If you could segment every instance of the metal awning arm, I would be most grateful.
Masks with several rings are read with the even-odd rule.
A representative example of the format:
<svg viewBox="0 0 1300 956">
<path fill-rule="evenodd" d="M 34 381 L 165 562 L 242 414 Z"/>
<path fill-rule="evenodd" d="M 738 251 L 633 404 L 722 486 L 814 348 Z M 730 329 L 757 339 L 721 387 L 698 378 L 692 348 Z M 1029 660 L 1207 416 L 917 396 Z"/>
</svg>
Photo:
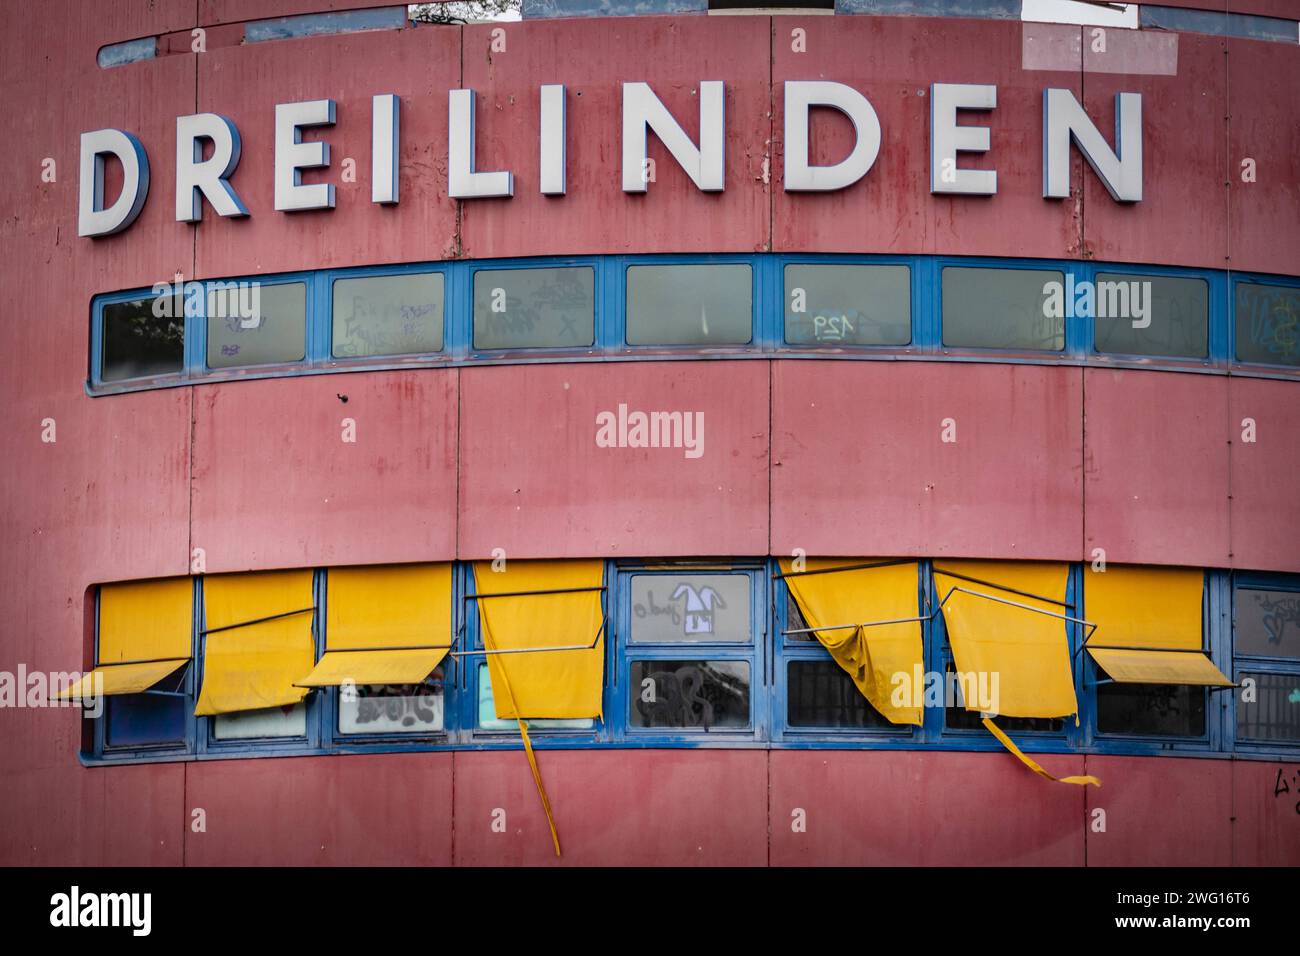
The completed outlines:
<svg viewBox="0 0 1300 956">
<path fill-rule="evenodd" d="M 605 630 L 609 616 L 605 614 L 592 642 L 588 644 L 567 645 L 525 648 L 484 649 L 459 652 L 453 651 L 449 652 L 449 656 L 458 658 L 462 657 L 483 656 L 504 654 L 549 652 L 554 651 L 593 650 L 599 642 Z M 596 590 L 591 588 L 579 589 L 582 590 Z M 524 592 L 528 593 L 543 593 L 541 592 Z"/>
<path fill-rule="evenodd" d="M 1074 616 L 1034 607 L 1030 605 L 991 595 L 954 585 L 949 590 L 939 602 L 940 609 L 945 605 L 954 592 L 961 592 L 1065 621 L 1082 625 L 1088 629 L 1080 648 L 1097 629 L 1098 624 Z"/>
<path fill-rule="evenodd" d="M 782 630 L 782 636 L 793 634 L 812 633 L 823 631 L 845 629 L 856 629 L 866 627 L 880 626 L 905 623 L 926 621 L 932 618 L 933 614 L 922 616 L 865 622 L 857 624 L 846 624 Z"/>
</svg>

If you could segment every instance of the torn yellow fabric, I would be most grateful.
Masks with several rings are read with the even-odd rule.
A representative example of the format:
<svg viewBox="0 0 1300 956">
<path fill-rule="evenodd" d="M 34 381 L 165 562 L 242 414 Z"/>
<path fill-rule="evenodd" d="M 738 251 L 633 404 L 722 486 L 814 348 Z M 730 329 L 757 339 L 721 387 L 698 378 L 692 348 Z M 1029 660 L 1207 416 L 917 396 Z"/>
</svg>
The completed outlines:
<svg viewBox="0 0 1300 956">
<path fill-rule="evenodd" d="M 64 699 L 89 697 L 101 693 L 107 695 L 138 693 L 149 688 L 188 662 L 192 655 L 193 583 L 190 577 L 104 584 L 99 589 L 98 666 L 58 696 Z"/>
<path fill-rule="evenodd" d="M 452 568 L 450 563 L 334 568 L 327 572 L 326 652 L 310 674 L 298 683 L 304 686 L 337 686 L 349 680 L 356 684 L 418 684 L 428 677 L 447 654 L 451 641 Z"/>
<path fill-rule="evenodd" d="M 1105 572 L 1085 570 L 1084 587 L 1086 617 L 1098 626 L 1086 645 L 1091 656 L 1109 677 L 1119 683 L 1178 684 L 1201 686 L 1233 686 L 1232 681 L 1218 669 L 1202 651 L 1202 604 L 1205 573 L 1199 569 L 1159 568 L 1111 565 Z"/>
<path fill-rule="evenodd" d="M 496 695 L 494 702 L 497 718 L 601 718 L 604 656 L 601 600 L 602 560 L 570 560 L 566 561 L 510 561 L 505 571 L 493 572 L 491 562 L 477 562 L 474 567 L 478 611 L 484 647 L 489 651 L 522 648 L 561 647 L 581 645 L 583 649 L 486 655 L 494 688 L 511 687 L 511 694 Z M 521 594 L 516 593 L 581 588 L 567 593 Z M 495 593 L 511 596 L 482 598 Z"/>
<path fill-rule="evenodd" d="M 195 713 L 198 717 L 296 704 L 303 699 L 309 690 L 296 686 L 313 668 L 312 610 L 313 599 L 311 570 L 209 576 L 203 580 L 206 631 L 203 682 Z M 217 631 L 231 625 L 298 611 L 273 620 Z"/>
<path fill-rule="evenodd" d="M 1079 785 L 1091 785 L 1101 788 L 1101 781 L 1097 777 L 1089 775 L 1064 777 L 1058 778 L 1048 772 L 1036 762 L 1022 752 L 1006 734 L 989 719 L 982 718 L 983 725 L 1001 742 L 1004 747 L 1034 773 L 1051 781 Z"/>
<path fill-rule="evenodd" d="M 977 686 L 986 687 L 989 700 L 965 700 L 966 709 L 1013 717 L 1056 718 L 1077 713 L 1069 647 L 1063 606 L 1028 596 L 1032 594 L 1058 601 L 1065 599 L 1068 568 L 1063 563 L 946 561 L 935 565 L 935 586 L 941 602 L 947 597 L 943 613 L 956 671 Z M 992 583 L 983 584 L 955 577 L 947 571 Z M 1050 612 L 1054 617 L 1027 608 Z"/>
<path fill-rule="evenodd" d="M 894 694 L 896 689 L 910 687 L 916 675 L 924 670 L 921 626 L 917 620 L 876 626 L 813 631 L 815 636 L 848 675 L 868 702 L 892 723 L 922 725 L 921 688 L 912 687 L 913 693 Z M 846 624 L 858 625 L 873 621 L 901 621 L 919 616 L 918 589 L 918 563 L 912 562 L 866 569 L 816 574 L 792 574 L 793 563 L 786 559 L 780 564 L 788 587 L 809 628 Z M 804 572 L 870 563 L 869 559 L 816 559 L 805 562 Z"/>
</svg>

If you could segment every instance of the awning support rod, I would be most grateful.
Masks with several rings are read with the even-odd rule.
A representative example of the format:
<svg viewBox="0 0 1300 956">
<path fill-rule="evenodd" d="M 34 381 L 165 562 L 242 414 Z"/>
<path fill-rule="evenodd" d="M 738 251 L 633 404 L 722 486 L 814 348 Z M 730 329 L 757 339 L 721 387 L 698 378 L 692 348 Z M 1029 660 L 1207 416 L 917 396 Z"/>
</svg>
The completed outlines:
<svg viewBox="0 0 1300 956">
<path fill-rule="evenodd" d="M 285 612 L 260 618 L 203 630 L 201 634 L 205 635 L 254 625 L 291 616 L 316 611 L 316 606 L 309 607 Z"/>
<path fill-rule="evenodd" d="M 843 629 L 854 629 L 858 628 L 915 622 L 920 622 L 931 619 L 933 614 L 923 616 L 866 622 L 859 624 L 845 624 L 783 630 L 780 634 L 785 635 L 805 633 L 814 633 L 820 631 Z"/>
<path fill-rule="evenodd" d="M 528 648 L 482 649 L 462 652 L 451 651 L 449 656 L 456 657 L 464 657 L 524 653 L 534 653 L 558 651 L 583 650 L 593 650 L 599 641 L 605 629 L 608 618 L 606 614 L 593 640 L 588 644 L 565 645 Z M 540 593 L 538 592 L 524 592 L 528 593 Z M 589 588 L 584 590 L 595 590 Z"/>
</svg>

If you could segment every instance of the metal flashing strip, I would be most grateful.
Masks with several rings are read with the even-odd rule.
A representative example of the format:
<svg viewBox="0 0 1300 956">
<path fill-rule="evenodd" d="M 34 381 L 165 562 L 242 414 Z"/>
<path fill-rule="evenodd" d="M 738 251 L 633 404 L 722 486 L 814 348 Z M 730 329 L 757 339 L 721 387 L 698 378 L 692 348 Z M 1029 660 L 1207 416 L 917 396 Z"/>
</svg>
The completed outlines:
<svg viewBox="0 0 1300 956">
<path fill-rule="evenodd" d="M 252 21 L 245 24 L 244 39 L 247 43 L 370 31 L 404 29 L 407 24 L 406 5 L 339 12 L 317 13 Z"/>
<path fill-rule="evenodd" d="M 1300 21 L 1280 18 L 1240 13 L 1226 13 L 1177 7 L 1161 7 L 1142 4 L 1139 9 L 1141 27 L 1258 40 L 1300 44 Z"/>
</svg>

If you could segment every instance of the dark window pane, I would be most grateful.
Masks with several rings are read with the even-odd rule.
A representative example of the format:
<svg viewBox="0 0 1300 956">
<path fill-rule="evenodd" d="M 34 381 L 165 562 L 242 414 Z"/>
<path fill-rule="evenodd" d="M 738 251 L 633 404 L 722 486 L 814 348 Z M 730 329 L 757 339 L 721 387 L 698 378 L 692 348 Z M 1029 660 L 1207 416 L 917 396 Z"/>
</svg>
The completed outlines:
<svg viewBox="0 0 1300 956">
<path fill-rule="evenodd" d="M 631 641 L 636 642 L 672 642 L 693 641 L 748 642 L 751 638 L 750 581 L 749 575 L 717 573 L 672 575 L 654 574 L 633 575 L 631 585 L 632 604 Z"/>
<path fill-rule="evenodd" d="M 749 726 L 750 698 L 750 664 L 744 661 L 689 661 L 641 660 L 631 662 L 631 705 L 630 724 L 634 727 L 690 728 L 703 730 L 744 728 Z"/>
<path fill-rule="evenodd" d="M 476 349 L 496 349 L 538 347 L 590 347 L 594 342 L 594 271 L 589 266 L 535 269 L 481 270 L 474 273 L 474 321 L 473 344 Z"/>
<path fill-rule="evenodd" d="M 1206 733 L 1206 691 L 1204 687 L 1181 685 L 1155 685 L 1106 683 L 1097 686 L 1098 727 L 1103 733 L 1200 737 Z"/>
<path fill-rule="evenodd" d="M 1063 291 L 1064 275 L 1054 271 L 949 267 L 942 271 L 942 339 L 945 346 L 960 347 L 1063 351 L 1065 317 L 1048 315 L 1048 282 L 1056 282 Z"/>
<path fill-rule="evenodd" d="M 207 322 L 207 363 L 210 368 L 223 368 L 302 361 L 305 355 L 306 287 L 302 282 L 273 285 L 250 281 L 209 284 Z"/>
<path fill-rule="evenodd" d="M 477 723 L 480 729 L 489 730 L 509 730 L 518 731 L 518 722 L 515 718 L 505 719 L 497 719 L 488 663 L 480 663 L 478 677 Z M 594 718 L 553 718 L 551 719 L 526 719 L 529 731 L 540 730 L 582 730 L 595 728 Z"/>
<path fill-rule="evenodd" d="M 109 748 L 132 747 L 182 743 L 186 736 L 187 699 L 183 697 L 141 693 L 106 697 L 106 715 L 105 742 Z"/>
<path fill-rule="evenodd" d="M 184 320 L 182 299 L 178 296 L 160 297 L 107 304 L 102 308 L 102 359 L 100 376 L 103 382 L 179 373 L 184 366 Z M 171 311 L 171 316 L 156 316 L 153 311 L 156 302 L 160 311 Z"/>
<path fill-rule="evenodd" d="M 793 727 L 861 728 L 906 730 L 907 728 L 893 725 L 870 705 L 849 676 L 838 664 L 829 660 L 790 661 L 787 674 L 788 704 L 788 724 Z"/>
<path fill-rule="evenodd" d="M 752 291 L 751 270 L 748 264 L 632 266 L 627 269 L 627 343 L 634 345 L 726 345 L 745 344 L 752 340 Z"/>
<path fill-rule="evenodd" d="M 1300 660 L 1300 592 L 1237 587 L 1235 594 L 1234 654 L 1249 655 Z"/>
<path fill-rule="evenodd" d="M 332 339 L 332 355 L 342 358 L 428 353 L 440 351 L 443 345 L 444 279 L 441 273 L 418 274 L 342 279 L 333 282 Z"/>
<path fill-rule="evenodd" d="M 340 688 L 338 698 L 338 727 L 340 734 L 429 733 L 444 730 L 444 671 L 441 665 L 420 685 L 360 685 L 350 688 Z"/>
<path fill-rule="evenodd" d="M 1249 673 L 1240 675 L 1240 679 L 1250 678 L 1256 682 L 1256 698 L 1252 703 L 1241 700 L 1241 691 L 1237 691 L 1236 712 L 1236 734 L 1239 739 L 1266 741 L 1300 742 L 1300 674 Z"/>
<path fill-rule="evenodd" d="M 1236 337 L 1236 356 L 1239 361 L 1246 362 L 1300 366 L 1300 289 L 1239 282 L 1236 287 L 1235 329 Z"/>
<path fill-rule="evenodd" d="M 792 344 L 872 345 L 904 345 L 910 343 L 910 272 L 907 266 L 789 265 L 785 267 L 785 341 Z"/>
<path fill-rule="evenodd" d="M 1096 350 L 1105 353 L 1201 358 L 1208 354 L 1208 284 L 1200 279 L 1100 273 L 1097 277 L 1092 308 L 1094 317 Z M 1135 328 L 1134 321 L 1146 327 Z"/>
<path fill-rule="evenodd" d="M 783 630 L 788 631 L 802 631 L 809 626 L 806 621 L 795 599 L 787 591 L 786 600 L 786 620 Z M 812 642 L 816 643 L 818 639 L 814 633 L 806 632 L 807 633 L 785 634 L 785 639 L 791 641 Z"/>
</svg>

